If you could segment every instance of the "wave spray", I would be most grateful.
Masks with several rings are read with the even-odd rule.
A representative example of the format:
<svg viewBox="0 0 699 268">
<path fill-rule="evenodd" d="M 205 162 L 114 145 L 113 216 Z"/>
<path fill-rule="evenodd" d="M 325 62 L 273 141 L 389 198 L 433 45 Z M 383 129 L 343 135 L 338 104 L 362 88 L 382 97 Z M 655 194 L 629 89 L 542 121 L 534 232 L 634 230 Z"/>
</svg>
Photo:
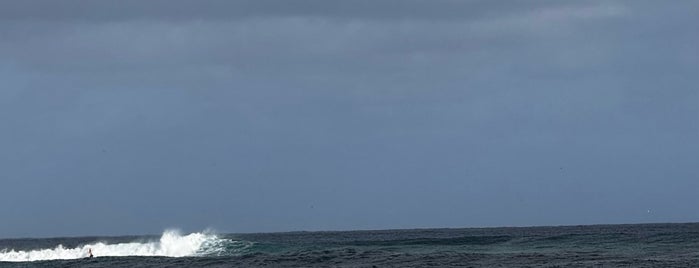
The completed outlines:
<svg viewBox="0 0 699 268">
<path fill-rule="evenodd" d="M 64 259 L 71 259 L 86 258 L 89 254 L 88 252 L 90 248 L 95 257 L 114 256 L 154 256 L 177 257 L 205 255 L 214 254 L 222 250 L 228 240 L 219 238 L 216 235 L 203 233 L 193 233 L 186 235 L 181 235 L 178 231 L 172 230 L 167 230 L 162 235 L 158 241 L 121 243 L 115 244 L 107 244 L 103 242 L 97 242 L 73 248 L 66 248 L 62 245 L 59 245 L 54 248 L 19 251 L 5 249 L 0 251 L 0 261 L 13 262 Z"/>
</svg>

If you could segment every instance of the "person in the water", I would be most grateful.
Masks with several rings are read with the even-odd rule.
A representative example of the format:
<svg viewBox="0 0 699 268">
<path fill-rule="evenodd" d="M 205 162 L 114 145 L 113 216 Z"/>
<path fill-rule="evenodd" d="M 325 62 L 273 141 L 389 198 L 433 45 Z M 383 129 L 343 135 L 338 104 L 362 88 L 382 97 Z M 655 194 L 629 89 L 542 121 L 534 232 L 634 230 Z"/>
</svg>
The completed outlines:
<svg viewBox="0 0 699 268">
<path fill-rule="evenodd" d="M 91 248 L 88 248 L 88 258 L 93 258 L 93 254 Z"/>
</svg>

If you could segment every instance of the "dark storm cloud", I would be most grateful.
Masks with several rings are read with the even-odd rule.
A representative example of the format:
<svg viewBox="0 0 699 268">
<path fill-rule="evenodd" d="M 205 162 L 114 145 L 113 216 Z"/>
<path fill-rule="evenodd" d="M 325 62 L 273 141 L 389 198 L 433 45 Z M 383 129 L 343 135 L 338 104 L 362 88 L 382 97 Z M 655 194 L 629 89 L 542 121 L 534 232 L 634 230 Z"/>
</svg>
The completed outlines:
<svg viewBox="0 0 699 268">
<path fill-rule="evenodd" d="M 561 1 L 136 1 L 105 2 L 91 1 L 8 1 L 0 3 L 0 149 L 0 203 L 17 205 L 0 207 L 3 225 L 0 236 L 27 236 L 158 232 L 169 225 L 193 230 L 211 226 L 227 231 L 601 223 L 608 222 L 681 221 L 699 220 L 695 161 L 699 156 L 699 66 L 696 1 L 664 5 L 654 1 L 565 2 Z"/>
</svg>

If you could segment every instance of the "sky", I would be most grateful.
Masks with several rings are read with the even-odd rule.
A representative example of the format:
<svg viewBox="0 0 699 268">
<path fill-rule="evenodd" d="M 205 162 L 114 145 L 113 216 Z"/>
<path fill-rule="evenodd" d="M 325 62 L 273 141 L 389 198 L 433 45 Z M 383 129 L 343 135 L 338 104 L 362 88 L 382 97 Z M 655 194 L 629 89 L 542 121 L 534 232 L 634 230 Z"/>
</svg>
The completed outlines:
<svg viewBox="0 0 699 268">
<path fill-rule="evenodd" d="M 699 221 L 699 1 L 435 1 L 429 0 L 169 1 L 0 1 L 0 221 L 0 237 L 42 237 L 96 235 L 157 234 L 170 227 L 192 232 L 209 228 L 221 232 L 239 232 L 552 225 Z"/>
</svg>

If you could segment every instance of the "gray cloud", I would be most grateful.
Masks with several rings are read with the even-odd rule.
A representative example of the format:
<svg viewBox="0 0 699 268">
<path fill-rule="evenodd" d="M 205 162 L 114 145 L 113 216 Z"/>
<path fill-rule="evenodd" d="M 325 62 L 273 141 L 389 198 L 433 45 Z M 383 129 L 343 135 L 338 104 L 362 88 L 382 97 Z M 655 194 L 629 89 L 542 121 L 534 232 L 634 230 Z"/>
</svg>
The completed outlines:
<svg viewBox="0 0 699 268">
<path fill-rule="evenodd" d="M 513 1 L 506 3 L 498 3 L 490 1 L 442 1 L 438 4 L 423 0 L 383 1 L 378 2 L 366 0 L 347 2 L 333 2 L 317 0 L 309 0 L 279 3 L 278 1 L 187 1 L 177 0 L 173 1 L 159 0 L 145 3 L 141 1 L 122 1 L 118 4 L 95 3 L 91 1 L 77 0 L 60 3 L 42 0 L 42 1 L 20 1 L 4 3 L 4 7 L 0 14 L 0 18 L 14 20 L 44 20 L 57 21 L 68 20 L 89 21 L 150 20 L 220 20 L 259 17 L 317 17 L 333 19 L 404 19 L 408 20 L 423 19 L 435 20 L 468 19 L 506 14 L 519 13 L 523 10 L 531 10 L 581 5 L 576 3 L 562 3 L 558 1 Z"/>
<path fill-rule="evenodd" d="M 665 6 L 653 1 L 576 2 L 410 1 L 295 2 L 239 1 L 124 1 L 114 4 L 89 1 L 55 2 L 18 1 L 0 3 L 0 123 L 0 184 L 0 203 L 19 205 L 0 207 L 4 225 L 0 236 L 34 236 L 80 234 L 155 233 L 170 225 L 195 230 L 211 226 L 224 231 L 250 231 L 602 223 L 607 222 L 690 221 L 699 219 L 696 203 L 699 114 L 699 66 L 696 3 L 691 1 Z"/>
</svg>

